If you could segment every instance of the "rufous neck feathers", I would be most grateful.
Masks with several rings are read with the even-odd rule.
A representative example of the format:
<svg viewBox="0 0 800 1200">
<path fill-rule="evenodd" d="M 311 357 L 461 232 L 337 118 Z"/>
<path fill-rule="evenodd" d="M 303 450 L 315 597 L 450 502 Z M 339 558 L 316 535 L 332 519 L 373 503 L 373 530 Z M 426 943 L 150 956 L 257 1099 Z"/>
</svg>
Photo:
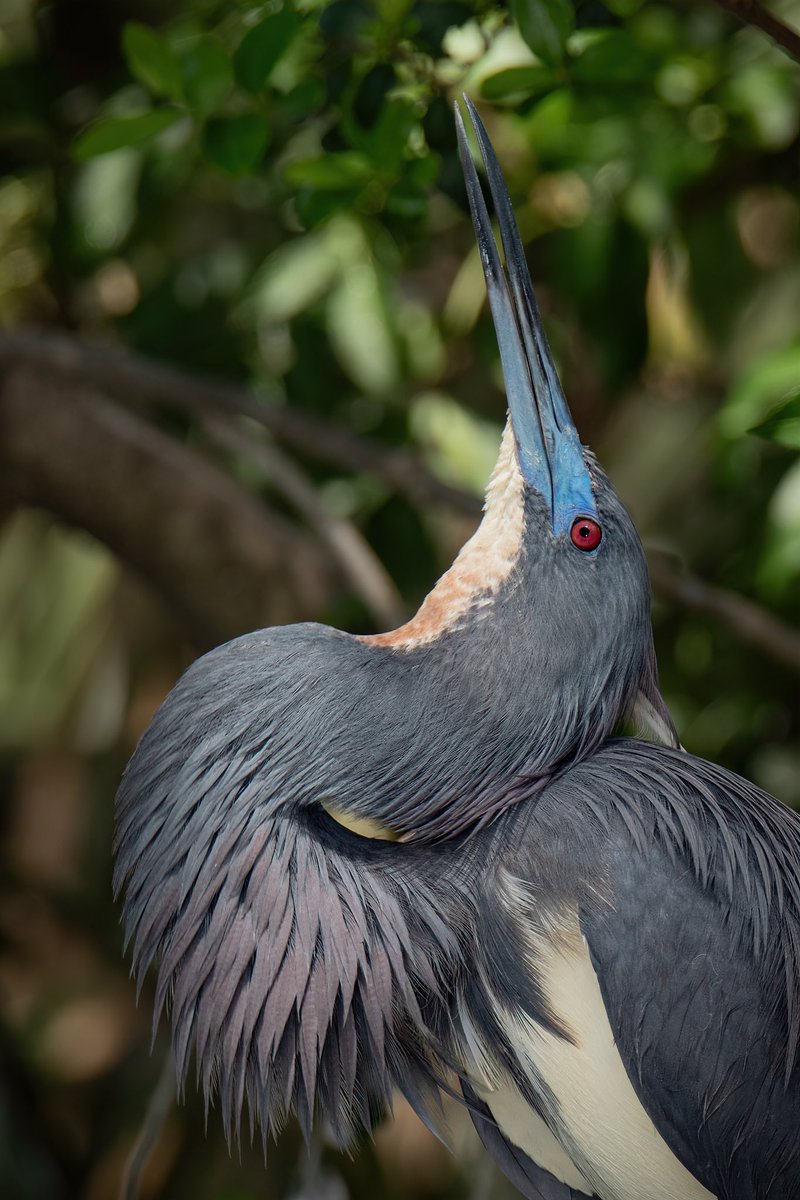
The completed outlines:
<svg viewBox="0 0 800 1200">
<path fill-rule="evenodd" d="M 487 489 L 483 518 L 475 533 L 465 544 L 452 565 L 430 592 L 413 618 L 396 630 L 366 638 L 369 643 L 407 650 L 430 643 L 443 634 L 458 627 L 469 612 L 492 603 L 494 594 L 511 573 L 519 559 L 523 532 L 523 483 L 517 460 L 513 430 L 508 419 L 502 437 L 499 455 Z"/>
</svg>

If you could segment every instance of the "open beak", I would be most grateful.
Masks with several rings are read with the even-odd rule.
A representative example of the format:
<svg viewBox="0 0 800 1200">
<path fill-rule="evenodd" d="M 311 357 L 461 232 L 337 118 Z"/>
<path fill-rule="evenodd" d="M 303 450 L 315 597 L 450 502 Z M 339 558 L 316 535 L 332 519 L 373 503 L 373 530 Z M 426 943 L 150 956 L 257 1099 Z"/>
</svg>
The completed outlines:
<svg viewBox="0 0 800 1200">
<path fill-rule="evenodd" d="M 458 105 L 455 110 L 458 144 L 474 228 L 481 257 L 500 354 L 520 468 L 525 480 L 542 495 L 550 511 L 553 534 L 568 533 L 576 516 L 597 516 L 593 493 L 579 438 L 568 408 L 548 346 L 506 185 L 483 123 L 471 101 L 464 98 L 479 143 L 499 228 L 505 263 L 503 268 Z"/>
</svg>

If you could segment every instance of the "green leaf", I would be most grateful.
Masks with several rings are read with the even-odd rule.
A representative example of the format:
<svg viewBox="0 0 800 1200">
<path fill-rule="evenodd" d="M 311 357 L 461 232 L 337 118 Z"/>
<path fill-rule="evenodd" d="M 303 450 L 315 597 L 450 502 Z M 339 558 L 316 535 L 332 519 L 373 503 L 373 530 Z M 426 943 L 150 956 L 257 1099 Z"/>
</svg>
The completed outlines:
<svg viewBox="0 0 800 1200">
<path fill-rule="evenodd" d="M 299 15 L 291 10 L 283 10 L 263 20 L 246 34 L 236 51 L 233 60 L 237 82 L 248 92 L 257 93 L 262 89 L 275 66 L 291 42 L 301 23 Z"/>
<path fill-rule="evenodd" d="M 373 167 L 368 157 L 356 151 L 347 151 L 293 162 L 288 165 L 285 171 L 285 179 L 294 187 L 311 187 L 322 190 L 340 190 L 367 183 L 373 176 Z"/>
<path fill-rule="evenodd" d="M 564 59 L 566 42 L 574 26 L 574 7 L 570 0 L 511 0 L 512 15 L 524 40 L 533 52 L 546 64 L 555 65 Z"/>
<path fill-rule="evenodd" d="M 764 420 L 750 429 L 752 433 L 790 448 L 800 450 L 800 386 L 798 386 L 774 408 Z"/>
<path fill-rule="evenodd" d="M 215 37 L 208 36 L 198 39 L 182 58 L 183 89 L 186 99 L 191 108 L 202 114 L 207 114 L 215 110 L 228 95 L 234 83 L 232 68 L 224 47 Z"/>
<path fill-rule="evenodd" d="M 545 93 L 556 85 L 555 75 L 550 67 L 535 65 L 508 68 L 484 79 L 480 86 L 481 95 L 487 100 L 498 101 L 513 96 L 525 96 Z"/>
<path fill-rule="evenodd" d="M 306 228 L 311 229 L 325 221 L 338 211 L 352 212 L 361 191 L 360 188 L 343 189 L 322 191 L 315 189 L 304 189 L 295 196 L 295 210 L 302 225 Z"/>
<path fill-rule="evenodd" d="M 205 126 L 203 142 L 206 157 L 213 163 L 234 176 L 244 175 L 253 170 L 259 163 L 269 140 L 269 129 L 265 118 L 255 112 L 209 120 Z"/>
<path fill-rule="evenodd" d="M 359 150 L 363 151 L 373 164 L 373 169 L 377 171 L 387 170 L 396 171 L 406 159 L 409 140 L 413 131 L 418 127 L 419 119 L 415 109 L 404 99 L 393 99 L 385 102 L 369 129 L 365 129 L 353 121 L 347 129 L 348 140 Z"/>
<path fill-rule="evenodd" d="M 800 375 L 800 343 L 767 352 L 752 362 L 736 383 L 720 415 L 720 426 L 725 437 L 737 438 L 768 420 L 771 414 L 781 408 L 787 398 L 795 395 Z"/>
<path fill-rule="evenodd" d="M 403 176 L 404 180 L 420 188 L 427 189 L 432 186 L 439 176 L 441 168 L 441 159 L 439 155 L 429 151 L 425 156 L 411 160 L 406 166 Z"/>
<path fill-rule="evenodd" d="M 180 64 L 169 43 L 151 28 L 136 21 L 128 21 L 124 27 L 122 40 L 125 57 L 132 74 L 152 93 L 166 96 L 172 99 L 180 99 L 182 94 Z"/>
<path fill-rule="evenodd" d="M 288 321 L 307 309 L 328 290 L 336 278 L 340 265 L 339 260 L 331 245 L 330 231 L 326 234 L 314 232 L 285 243 L 272 254 L 257 275 L 252 288 L 253 307 L 259 319 L 269 321 Z"/>
<path fill-rule="evenodd" d="M 650 58 L 634 40 L 627 30 L 613 29 L 594 32 L 583 51 L 573 62 L 571 72 L 574 81 L 595 84 L 622 84 L 644 82 L 652 77 L 653 65 Z"/>
<path fill-rule="evenodd" d="M 180 119 L 182 114 L 177 109 L 167 108 L 157 108 L 134 116 L 116 117 L 100 120 L 83 132 L 76 140 L 73 152 L 75 157 L 80 160 L 87 160 L 122 148 L 140 145 L 148 141 Z"/>
<path fill-rule="evenodd" d="M 305 79 L 281 98 L 281 111 L 283 118 L 287 121 L 294 121 L 301 120 L 307 116 L 315 109 L 322 108 L 325 102 L 325 88 L 323 82 L 318 79 Z"/>
<path fill-rule="evenodd" d="M 612 12 L 619 16 L 624 17 L 631 16 L 642 7 L 644 0 L 605 0 L 606 7 Z"/>
<path fill-rule="evenodd" d="M 414 220 L 421 218 L 426 214 L 428 207 L 428 198 L 426 192 L 406 183 L 393 186 L 387 195 L 385 206 L 387 211 L 403 219 Z"/>
<path fill-rule="evenodd" d="M 384 392 L 396 385 L 400 366 L 393 331 L 383 298 L 380 279 L 373 262 L 368 259 L 354 258 L 350 269 L 344 271 L 337 286 L 330 294 L 326 303 L 326 323 L 331 346 L 340 364 L 353 382 L 366 393 Z"/>
</svg>

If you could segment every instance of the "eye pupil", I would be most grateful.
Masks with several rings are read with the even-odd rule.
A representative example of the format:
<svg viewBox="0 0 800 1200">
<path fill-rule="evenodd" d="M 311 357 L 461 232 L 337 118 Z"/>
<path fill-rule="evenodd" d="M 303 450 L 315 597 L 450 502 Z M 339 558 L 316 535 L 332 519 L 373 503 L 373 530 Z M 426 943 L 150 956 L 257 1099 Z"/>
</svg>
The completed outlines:
<svg viewBox="0 0 800 1200">
<path fill-rule="evenodd" d="M 577 518 L 573 523 L 570 533 L 572 543 L 579 549 L 585 551 L 594 550 L 600 543 L 602 536 L 601 526 L 591 518 Z"/>
</svg>

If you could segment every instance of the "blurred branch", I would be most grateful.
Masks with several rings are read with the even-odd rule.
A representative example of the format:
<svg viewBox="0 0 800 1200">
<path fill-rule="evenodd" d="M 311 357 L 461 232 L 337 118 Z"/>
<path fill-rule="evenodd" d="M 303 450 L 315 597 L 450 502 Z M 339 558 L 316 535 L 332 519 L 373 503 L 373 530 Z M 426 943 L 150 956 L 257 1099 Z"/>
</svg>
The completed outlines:
<svg viewBox="0 0 800 1200">
<path fill-rule="evenodd" d="M 60 378 L 100 386 L 111 395 L 145 407 L 168 406 L 194 414 L 205 429 L 235 452 L 246 455 L 279 484 L 286 495 L 294 491 L 293 503 L 312 525 L 325 519 L 315 500 L 303 492 L 309 485 L 301 474 L 286 471 L 294 465 L 263 444 L 255 445 L 228 422 L 219 425 L 220 413 L 247 415 L 265 427 L 289 447 L 343 468 L 371 473 L 416 503 L 438 503 L 477 520 L 481 502 L 471 493 L 438 481 L 412 454 L 385 449 L 380 444 L 293 411 L 257 401 L 246 390 L 202 380 L 178 369 L 148 362 L 125 351 L 58 334 L 29 331 L 14 334 L 0 333 L 0 370 L 19 363 L 36 364 Z M 764 651 L 782 665 L 800 673 L 800 634 L 749 599 L 696 578 L 664 554 L 650 553 L 651 575 L 656 592 L 671 602 L 718 618 L 738 637 Z M 338 544 L 336 557 L 341 566 L 353 554 L 347 570 L 352 581 L 358 577 L 360 590 L 377 588 L 370 605 L 374 613 L 376 604 L 387 606 L 380 623 L 389 625 L 389 605 L 398 605 L 397 597 L 382 589 L 372 561 L 365 574 L 360 550 Z M 177 453 L 189 456 L 193 470 L 211 471 L 209 464 L 147 426 L 139 425 L 151 438 L 161 438 Z M 85 527 L 94 533 L 98 499 L 89 488 L 84 495 Z M 276 559 L 285 552 L 289 564 L 296 549 L 283 548 L 272 538 Z M 324 530 L 328 543 L 341 537 L 340 530 Z M 242 504 L 244 496 L 229 479 L 227 483 Z M 117 413 L 116 421 L 134 420 L 129 414 Z M 245 558 L 238 566 L 239 572 L 250 569 Z M 37 428 L 35 415 L 30 416 L 32 430 Z M 61 405 L 64 393 L 55 389 Z M 267 515 L 252 501 L 264 520 Z M 0 466 L 3 462 L 3 449 L 0 441 Z M 77 424 L 79 440 L 83 417 Z M 154 518 L 157 526 L 164 514 Z"/>
<path fill-rule="evenodd" d="M 150 581 L 202 648 L 261 625 L 316 616 L 330 594 L 333 580 L 310 539 L 294 526 L 268 510 L 213 464 L 87 386 L 26 364 L 5 372 L 0 384 L 0 496 L 3 501 L 43 507 L 68 523 L 91 533 Z"/>
<path fill-rule="evenodd" d="M 248 416 L 272 433 L 282 444 L 303 456 L 335 464 L 348 471 L 376 474 L 392 488 L 418 504 L 436 501 L 473 517 L 481 511 L 479 499 L 441 481 L 420 467 L 418 460 L 406 451 L 394 450 L 309 415 L 256 398 L 250 391 L 221 382 L 208 380 L 167 365 L 149 361 L 121 348 L 49 331 L 0 332 L 0 366 L 24 362 L 52 369 L 60 377 L 93 383 L 123 403 L 150 408 L 162 406 L 187 412 L 200 418 L 214 412 Z"/>
<path fill-rule="evenodd" d="M 399 593 L 378 558 L 352 523 L 328 514 L 321 505 L 315 490 L 300 469 L 277 448 L 253 441 L 220 414 L 247 415 L 269 429 L 277 423 L 290 435 L 285 440 L 309 450 L 309 441 L 321 448 L 322 442 L 336 441 L 336 430 L 313 421 L 298 420 L 296 413 L 259 403 L 247 393 L 222 385 L 203 381 L 171 368 L 151 363 L 115 349 L 87 343 L 71 337 L 27 331 L 0 335 L 0 367 L 20 360 L 49 368 L 62 377 L 101 388 L 111 396 L 147 405 L 168 404 L 194 415 L 211 439 L 251 461 L 304 518 L 337 563 L 343 575 L 364 604 L 378 629 L 398 626 L 407 616 Z M 352 460 L 352 453 L 365 454 L 363 445 L 345 436 L 336 447 Z"/>
<path fill-rule="evenodd" d="M 490 1155 L 483 1153 L 471 1163 L 471 1182 L 467 1200 L 494 1200 L 498 1175 L 498 1170 Z"/>
<path fill-rule="evenodd" d="M 684 188 L 677 200 L 678 211 L 684 219 L 717 205 L 726 204 L 733 193 L 740 189 L 757 185 L 778 185 L 793 189 L 796 183 L 798 155 L 800 151 L 800 136 L 795 136 L 789 143 L 778 150 L 772 149 L 755 152 L 742 152 L 729 158 L 723 158 L 713 172 L 698 177 Z M 717 369 L 711 367 L 711 380 L 717 379 L 717 387 L 727 382 L 717 374 Z"/>
<path fill-rule="evenodd" d="M 141 1179 L 144 1169 L 161 1133 L 176 1097 L 175 1067 L 172 1052 L 167 1052 L 158 1078 L 150 1098 L 140 1132 L 125 1164 L 119 1190 L 119 1200 L 135 1200 L 139 1197 Z"/>
<path fill-rule="evenodd" d="M 332 555 L 355 592 L 362 600 L 379 628 L 393 628 L 402 623 L 407 616 L 401 596 L 380 560 L 352 522 L 333 516 L 324 509 L 314 488 L 299 468 L 277 448 L 247 435 L 228 420 L 214 417 L 204 419 L 203 428 L 214 441 L 248 460 L 261 471 L 306 520 Z"/>
<path fill-rule="evenodd" d="M 683 570 L 666 555 L 650 551 L 648 558 L 653 586 L 660 595 L 684 607 L 719 619 L 741 639 L 761 649 L 783 666 L 800 672 L 800 635 L 791 627 L 754 602 L 731 591 L 711 585 Z"/>
<path fill-rule="evenodd" d="M 765 33 L 789 55 L 800 63 L 800 34 L 764 8 L 755 0 L 716 0 L 717 4 L 735 16 L 741 21 L 759 29 Z"/>
</svg>

